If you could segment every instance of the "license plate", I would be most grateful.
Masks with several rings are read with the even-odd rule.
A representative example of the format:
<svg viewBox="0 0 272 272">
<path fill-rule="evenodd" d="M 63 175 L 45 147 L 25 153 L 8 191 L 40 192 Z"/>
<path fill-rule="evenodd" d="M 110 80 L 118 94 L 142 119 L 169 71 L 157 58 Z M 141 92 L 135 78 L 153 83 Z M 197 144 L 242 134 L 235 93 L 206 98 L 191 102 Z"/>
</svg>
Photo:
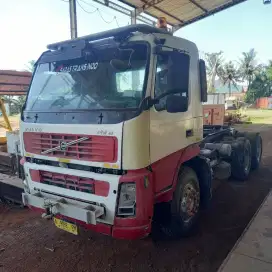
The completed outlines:
<svg viewBox="0 0 272 272">
<path fill-rule="evenodd" d="M 76 235 L 78 235 L 78 227 L 76 225 L 65 221 L 54 217 L 54 223 L 56 227 L 63 230 L 73 234 Z"/>
</svg>

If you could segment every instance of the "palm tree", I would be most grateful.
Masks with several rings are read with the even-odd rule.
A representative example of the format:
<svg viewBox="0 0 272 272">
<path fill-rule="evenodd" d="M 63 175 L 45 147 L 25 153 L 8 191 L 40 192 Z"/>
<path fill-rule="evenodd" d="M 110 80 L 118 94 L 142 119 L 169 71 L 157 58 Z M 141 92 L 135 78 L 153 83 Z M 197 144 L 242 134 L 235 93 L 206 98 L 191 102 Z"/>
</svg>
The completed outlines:
<svg viewBox="0 0 272 272">
<path fill-rule="evenodd" d="M 223 84 L 228 86 L 229 92 L 229 96 L 231 96 L 232 90 L 232 86 L 234 86 L 238 91 L 238 83 L 241 82 L 241 76 L 239 71 L 235 66 L 232 61 L 229 62 L 223 65 L 219 71 L 219 77 Z"/>
<path fill-rule="evenodd" d="M 20 113 L 25 102 L 26 97 L 27 96 L 23 95 L 17 97 L 13 97 L 9 95 L 7 96 L 3 96 L 2 98 L 7 104 L 8 102 L 10 113 L 11 115 Z"/>
<path fill-rule="evenodd" d="M 220 70 L 222 66 L 223 62 L 222 51 L 215 53 L 207 53 L 205 54 L 206 64 L 207 73 L 209 78 L 208 87 L 208 91 L 210 92 L 214 92 L 215 90 L 215 80 L 218 75 L 219 77 Z"/>
<path fill-rule="evenodd" d="M 242 57 L 240 60 L 240 65 L 239 69 L 241 73 L 242 79 L 247 81 L 247 85 L 248 89 L 249 89 L 253 80 L 256 75 L 256 73 L 260 71 L 261 67 L 261 66 L 257 64 L 257 59 L 256 61 L 257 51 L 256 53 L 255 49 L 250 49 L 249 52 L 244 52 L 242 53 Z"/>
<path fill-rule="evenodd" d="M 24 66 L 26 66 L 26 70 L 32 73 L 34 72 L 35 66 L 36 61 L 35 60 L 31 60 Z"/>
</svg>

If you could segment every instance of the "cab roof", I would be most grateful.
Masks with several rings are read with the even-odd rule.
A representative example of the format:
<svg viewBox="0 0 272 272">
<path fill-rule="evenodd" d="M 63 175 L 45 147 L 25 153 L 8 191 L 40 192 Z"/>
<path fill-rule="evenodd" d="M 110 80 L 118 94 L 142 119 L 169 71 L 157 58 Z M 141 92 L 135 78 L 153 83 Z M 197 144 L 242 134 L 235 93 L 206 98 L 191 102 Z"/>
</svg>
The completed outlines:
<svg viewBox="0 0 272 272">
<path fill-rule="evenodd" d="M 74 39 L 64 41 L 55 43 L 54 44 L 50 44 L 46 47 L 50 50 L 58 50 L 59 48 L 60 47 L 69 45 L 70 46 L 75 47 L 75 46 L 83 48 L 84 47 L 86 42 L 91 42 L 91 41 L 107 39 L 107 38 L 114 37 L 125 38 L 131 35 L 132 33 L 139 32 L 144 34 L 157 33 L 169 35 L 173 35 L 171 33 L 166 31 L 166 30 L 158 28 L 143 24 L 136 24 L 134 25 L 130 25 L 113 29 L 84 36 Z"/>
</svg>

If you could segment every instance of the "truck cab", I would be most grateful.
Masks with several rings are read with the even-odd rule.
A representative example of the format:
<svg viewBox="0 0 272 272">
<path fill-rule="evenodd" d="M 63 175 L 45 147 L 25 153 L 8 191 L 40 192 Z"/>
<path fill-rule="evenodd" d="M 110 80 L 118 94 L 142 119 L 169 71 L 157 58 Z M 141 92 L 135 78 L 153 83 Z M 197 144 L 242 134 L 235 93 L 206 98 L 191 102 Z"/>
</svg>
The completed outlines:
<svg viewBox="0 0 272 272">
<path fill-rule="evenodd" d="M 204 160 L 196 160 L 200 154 L 200 143 L 203 138 L 203 114 L 202 103 L 207 95 L 205 64 L 199 59 L 198 50 L 195 44 L 184 39 L 176 37 L 164 30 L 144 25 L 133 25 L 50 45 L 38 60 L 21 118 L 20 130 L 25 174 L 23 200 L 24 204 L 41 212 L 45 218 L 53 218 L 56 226 L 76 234 L 80 226 L 117 238 L 133 239 L 146 237 L 151 231 L 152 221 L 160 204 L 167 203 L 171 214 L 181 213 L 180 229 L 185 233 L 192 227 L 203 198 L 210 199 L 210 186 L 211 172 Z M 197 170 L 190 173 L 190 165 L 206 171 L 202 182 L 198 183 Z M 186 184 L 181 183 L 181 177 L 188 180 Z"/>
</svg>

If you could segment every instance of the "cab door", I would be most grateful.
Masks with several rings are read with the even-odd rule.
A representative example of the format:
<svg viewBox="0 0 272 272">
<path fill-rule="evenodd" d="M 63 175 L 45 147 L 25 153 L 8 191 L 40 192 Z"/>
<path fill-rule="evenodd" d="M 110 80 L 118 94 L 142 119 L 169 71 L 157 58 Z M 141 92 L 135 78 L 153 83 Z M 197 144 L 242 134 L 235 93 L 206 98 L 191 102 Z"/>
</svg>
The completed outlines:
<svg viewBox="0 0 272 272">
<path fill-rule="evenodd" d="M 198 100 L 198 105 L 201 106 L 199 95 L 192 95 L 191 89 L 192 87 L 191 80 L 198 82 L 198 78 L 190 78 L 191 73 L 198 74 L 198 67 L 193 65 L 191 58 L 188 52 L 183 51 L 173 48 L 168 47 L 157 54 L 156 73 L 154 87 L 154 99 L 159 98 L 155 105 L 150 110 L 150 147 L 151 163 L 157 162 L 194 143 L 200 138 L 197 128 L 202 125 L 202 116 L 196 119 L 193 110 L 194 100 Z M 175 99 L 184 105 L 172 110 L 171 105 Z M 155 186 L 163 187 L 165 185 L 161 183 Z M 158 191 L 163 188 L 155 188 Z"/>
</svg>

